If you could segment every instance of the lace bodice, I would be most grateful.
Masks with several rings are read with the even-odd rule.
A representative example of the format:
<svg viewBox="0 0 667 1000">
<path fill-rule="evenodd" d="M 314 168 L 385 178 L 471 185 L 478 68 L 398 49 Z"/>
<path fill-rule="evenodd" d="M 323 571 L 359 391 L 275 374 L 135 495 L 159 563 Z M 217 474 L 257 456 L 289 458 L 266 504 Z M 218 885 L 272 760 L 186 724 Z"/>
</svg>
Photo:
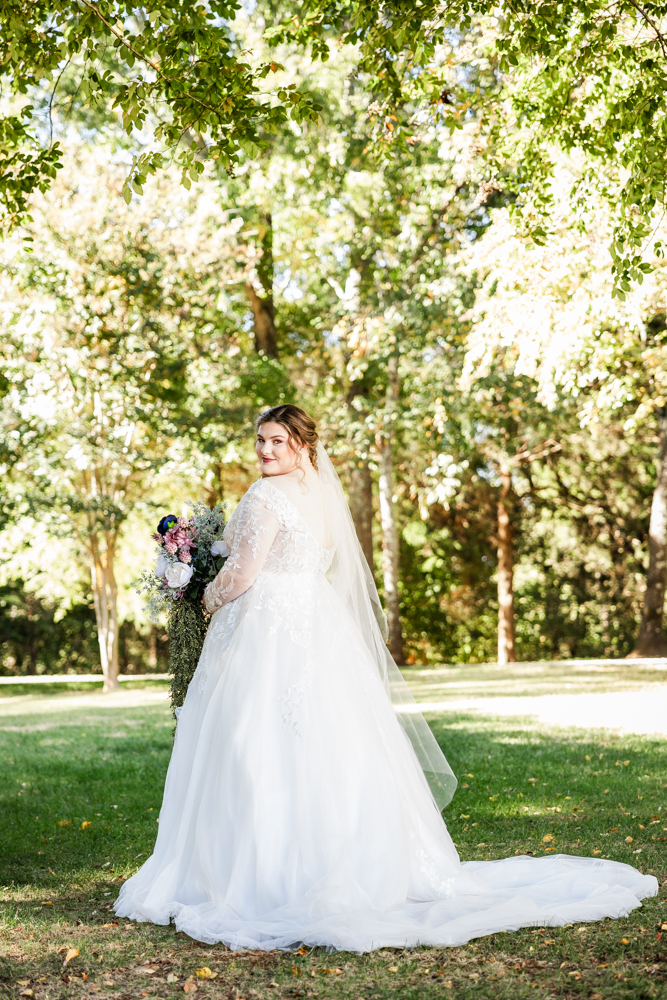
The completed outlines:
<svg viewBox="0 0 667 1000">
<path fill-rule="evenodd" d="M 326 549 L 319 545 L 300 512 L 284 494 L 267 479 L 260 479 L 249 488 L 231 517 L 223 536 L 230 553 L 222 570 L 205 591 L 205 606 L 210 613 L 234 600 L 250 588 L 260 573 L 308 573 L 323 574 L 328 570 L 333 554 L 333 549 Z"/>
</svg>

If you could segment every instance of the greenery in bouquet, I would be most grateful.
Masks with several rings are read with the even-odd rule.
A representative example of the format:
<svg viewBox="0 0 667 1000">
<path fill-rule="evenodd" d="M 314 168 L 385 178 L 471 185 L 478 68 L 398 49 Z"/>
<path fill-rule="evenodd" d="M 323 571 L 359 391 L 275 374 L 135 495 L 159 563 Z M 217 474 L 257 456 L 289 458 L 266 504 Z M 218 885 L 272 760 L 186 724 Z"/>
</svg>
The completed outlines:
<svg viewBox="0 0 667 1000">
<path fill-rule="evenodd" d="M 144 571 L 136 585 L 138 590 L 149 595 L 147 606 L 152 620 L 157 621 L 163 611 L 167 612 L 167 633 L 169 639 L 172 707 L 176 709 L 182 705 L 201 653 L 208 626 L 208 617 L 202 605 L 202 597 L 205 589 L 221 569 L 228 554 L 227 548 L 222 539 L 225 524 L 223 503 L 211 509 L 201 502 L 187 503 L 192 512 L 189 517 L 163 516 L 153 537 L 157 544 L 157 562 L 153 571 Z"/>
</svg>

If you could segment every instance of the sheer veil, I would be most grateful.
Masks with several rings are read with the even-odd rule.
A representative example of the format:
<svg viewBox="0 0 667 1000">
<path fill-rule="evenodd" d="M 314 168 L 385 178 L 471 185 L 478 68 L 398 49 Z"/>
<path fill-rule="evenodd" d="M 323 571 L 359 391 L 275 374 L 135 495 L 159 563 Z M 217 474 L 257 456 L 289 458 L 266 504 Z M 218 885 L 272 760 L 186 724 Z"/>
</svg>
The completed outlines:
<svg viewBox="0 0 667 1000">
<path fill-rule="evenodd" d="M 324 502 L 325 515 L 336 549 L 332 566 L 331 583 L 357 622 L 369 651 L 377 667 L 400 722 L 415 751 L 438 807 L 442 809 L 452 799 L 458 782 L 386 646 L 387 625 L 373 577 L 358 540 L 350 511 L 337 473 L 321 441 L 316 449 Z"/>
</svg>

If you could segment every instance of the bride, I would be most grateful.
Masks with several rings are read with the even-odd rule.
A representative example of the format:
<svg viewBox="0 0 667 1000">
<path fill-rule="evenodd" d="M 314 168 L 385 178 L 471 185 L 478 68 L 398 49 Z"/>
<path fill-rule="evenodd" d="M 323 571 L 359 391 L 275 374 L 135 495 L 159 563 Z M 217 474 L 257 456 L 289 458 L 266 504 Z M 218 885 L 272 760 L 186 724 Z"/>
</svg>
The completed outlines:
<svg viewBox="0 0 667 1000">
<path fill-rule="evenodd" d="M 453 796 L 457 782 L 384 644 L 384 618 L 372 577 L 360 549 L 340 482 L 308 414 L 294 405 L 271 408 L 259 417 L 256 450 L 263 476 L 249 488 L 224 530 L 230 556 L 204 597 L 212 617 L 200 661 L 179 717 L 154 853 L 122 889 L 114 908 L 119 916 L 166 925 L 173 917 L 178 929 L 205 943 L 223 942 L 233 949 L 284 949 L 302 943 L 358 952 L 389 946 L 456 945 L 492 932 L 625 916 L 659 888 L 656 880 L 623 863 L 562 855 L 539 858 L 517 856 L 490 862 L 461 862 L 439 811 Z"/>
</svg>

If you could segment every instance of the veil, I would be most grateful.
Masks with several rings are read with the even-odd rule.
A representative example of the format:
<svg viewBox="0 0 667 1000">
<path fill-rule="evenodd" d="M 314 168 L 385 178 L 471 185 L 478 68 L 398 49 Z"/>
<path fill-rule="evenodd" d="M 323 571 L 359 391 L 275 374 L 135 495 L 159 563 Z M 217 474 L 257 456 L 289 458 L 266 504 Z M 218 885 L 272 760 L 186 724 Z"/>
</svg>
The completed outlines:
<svg viewBox="0 0 667 1000">
<path fill-rule="evenodd" d="M 340 480 L 324 446 L 319 442 L 317 448 L 318 467 L 324 501 L 324 511 L 336 549 L 332 565 L 331 583 L 357 623 L 370 654 L 376 665 L 399 720 L 413 747 L 439 809 L 443 809 L 451 800 L 458 782 L 386 646 L 387 625 L 373 577 L 360 545 Z"/>
</svg>

